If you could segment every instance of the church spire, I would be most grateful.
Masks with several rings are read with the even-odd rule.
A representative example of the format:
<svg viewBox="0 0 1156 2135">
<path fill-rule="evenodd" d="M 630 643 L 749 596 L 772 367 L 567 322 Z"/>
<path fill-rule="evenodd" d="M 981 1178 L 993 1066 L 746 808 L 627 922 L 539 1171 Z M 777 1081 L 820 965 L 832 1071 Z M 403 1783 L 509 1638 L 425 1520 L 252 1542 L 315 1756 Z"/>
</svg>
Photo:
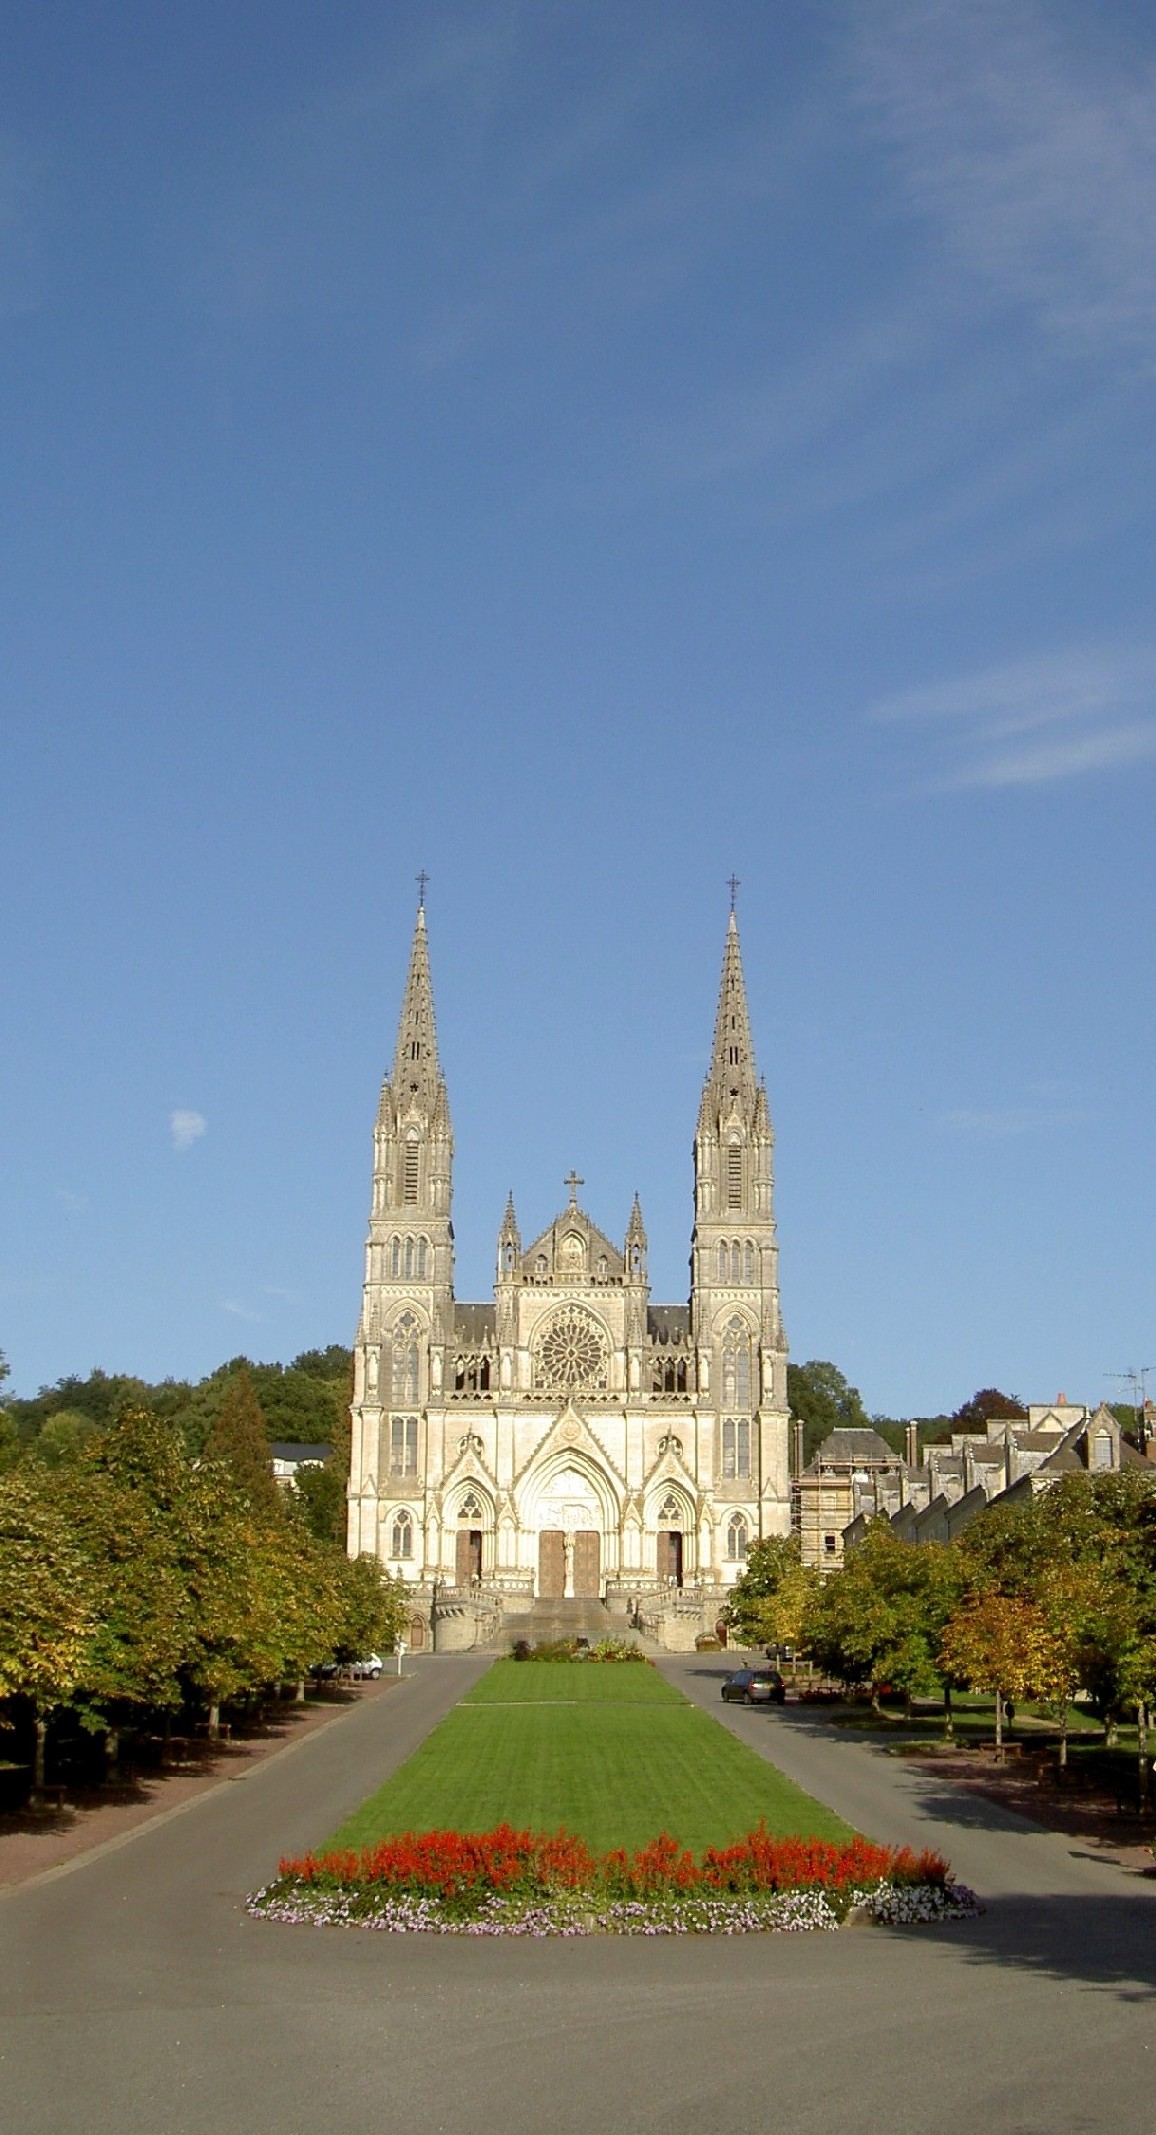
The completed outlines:
<svg viewBox="0 0 1156 2135">
<path fill-rule="evenodd" d="M 717 1117 L 737 1103 L 744 1114 L 752 1112 L 757 1101 L 758 1081 L 752 1042 L 736 915 L 732 906 L 728 922 L 711 1061 L 703 1103 Z"/>
<path fill-rule="evenodd" d="M 392 1081 L 395 1100 L 401 1106 L 408 1100 L 432 1115 L 440 1100 L 445 1105 L 445 1092 L 438 1061 L 435 1019 L 424 902 L 418 909 L 397 1038 Z"/>
</svg>

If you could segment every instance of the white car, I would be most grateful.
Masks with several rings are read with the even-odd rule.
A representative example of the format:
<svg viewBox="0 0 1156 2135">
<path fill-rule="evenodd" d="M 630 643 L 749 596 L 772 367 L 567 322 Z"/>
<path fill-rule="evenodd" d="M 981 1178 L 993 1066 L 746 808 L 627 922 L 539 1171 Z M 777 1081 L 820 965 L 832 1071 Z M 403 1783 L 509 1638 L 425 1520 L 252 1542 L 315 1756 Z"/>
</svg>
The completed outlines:
<svg viewBox="0 0 1156 2135">
<path fill-rule="evenodd" d="M 383 1662 L 381 1657 L 374 1652 L 351 1664 L 349 1672 L 354 1679 L 376 1679 L 381 1676 L 383 1669 Z"/>
</svg>

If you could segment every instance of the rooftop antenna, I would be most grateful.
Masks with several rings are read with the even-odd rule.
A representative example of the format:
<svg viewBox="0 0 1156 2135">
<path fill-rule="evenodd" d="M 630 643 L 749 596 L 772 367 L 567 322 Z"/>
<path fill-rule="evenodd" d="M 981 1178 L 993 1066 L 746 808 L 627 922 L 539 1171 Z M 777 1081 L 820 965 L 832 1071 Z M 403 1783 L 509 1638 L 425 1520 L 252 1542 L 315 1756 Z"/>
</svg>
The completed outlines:
<svg viewBox="0 0 1156 2135">
<path fill-rule="evenodd" d="M 1146 1455 L 1148 1434 L 1147 1423 L 1147 1375 L 1156 1368 L 1152 1364 L 1106 1375 L 1118 1383 L 1128 1386 L 1131 1391 L 1136 1424 L 1137 1447 L 1142 1455 Z"/>
</svg>

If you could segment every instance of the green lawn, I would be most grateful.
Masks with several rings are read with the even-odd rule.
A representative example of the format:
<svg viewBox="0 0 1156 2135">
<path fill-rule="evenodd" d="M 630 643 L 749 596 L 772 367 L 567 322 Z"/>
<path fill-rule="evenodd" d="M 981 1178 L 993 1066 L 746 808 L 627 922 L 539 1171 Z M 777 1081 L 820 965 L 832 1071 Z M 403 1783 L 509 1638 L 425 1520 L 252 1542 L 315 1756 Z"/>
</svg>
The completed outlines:
<svg viewBox="0 0 1156 2135">
<path fill-rule="evenodd" d="M 688 1700 L 653 1669 L 635 1664 L 565 1664 L 499 1661 L 423 1743 L 414 1756 L 333 1835 L 331 1845 L 360 1846 L 406 1830 L 487 1830 L 505 1821 L 518 1828 L 573 1831 L 598 1850 L 640 1847 L 664 1829 L 693 1849 L 732 1842 L 761 1821 L 775 1834 L 802 1833 L 842 1841 L 850 1829 Z"/>
</svg>

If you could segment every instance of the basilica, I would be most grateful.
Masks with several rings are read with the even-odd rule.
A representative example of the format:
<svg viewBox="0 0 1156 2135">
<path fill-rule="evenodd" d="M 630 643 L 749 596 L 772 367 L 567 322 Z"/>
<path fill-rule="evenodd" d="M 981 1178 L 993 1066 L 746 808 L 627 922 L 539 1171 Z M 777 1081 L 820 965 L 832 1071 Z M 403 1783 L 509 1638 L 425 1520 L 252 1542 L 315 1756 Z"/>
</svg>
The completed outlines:
<svg viewBox="0 0 1156 2135">
<path fill-rule="evenodd" d="M 353 1394 L 348 1550 L 373 1554 L 411 1586 L 411 1642 L 457 1648 L 493 1642 L 510 1623 L 541 1621 L 580 1601 L 612 1631 L 628 1622 L 670 1648 L 712 1627 L 753 1539 L 789 1531 L 787 1347 L 780 1311 L 773 1191 L 773 1134 L 765 1089 L 756 1071 L 735 911 L 729 916 L 713 1045 L 695 1130 L 690 1300 L 656 1304 L 648 1286 L 646 1233 L 637 1195 L 620 1244 L 595 1223 L 577 1198 L 583 1182 L 572 1170 L 564 1204 L 546 1229 L 524 1246 L 511 1195 L 498 1231 L 493 1299 L 468 1303 L 455 1298 L 451 1115 L 437 1047 L 425 906 L 419 907 L 392 1070 L 382 1088 L 375 1129 L 371 1212 Z"/>
</svg>

